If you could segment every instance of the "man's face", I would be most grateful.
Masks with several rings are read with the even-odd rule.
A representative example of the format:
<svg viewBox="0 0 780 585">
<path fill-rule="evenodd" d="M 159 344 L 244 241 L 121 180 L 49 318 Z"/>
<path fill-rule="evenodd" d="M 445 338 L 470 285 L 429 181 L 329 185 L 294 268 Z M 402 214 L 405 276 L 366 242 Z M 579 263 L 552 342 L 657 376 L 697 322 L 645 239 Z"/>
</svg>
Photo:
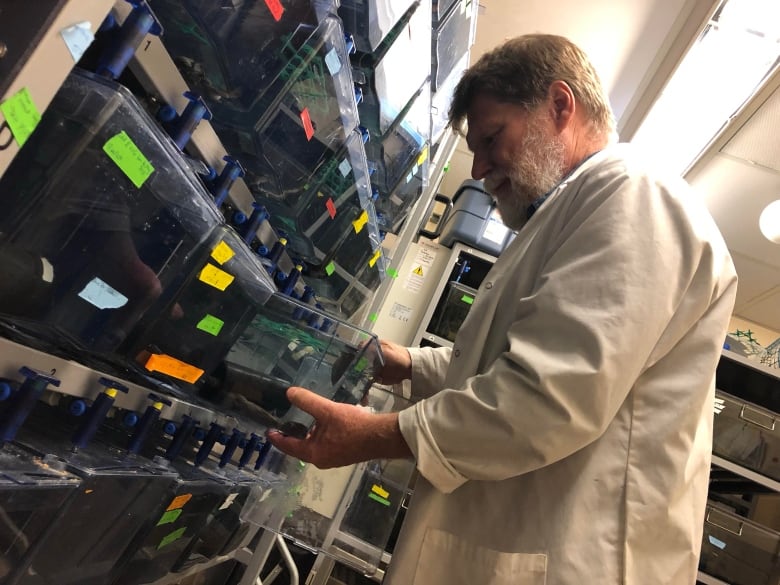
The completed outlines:
<svg viewBox="0 0 780 585">
<path fill-rule="evenodd" d="M 478 95 L 473 101 L 467 116 L 468 123 L 467 142 L 474 155 L 472 175 L 475 179 L 484 179 L 487 191 L 493 196 L 505 224 L 513 229 L 520 229 L 527 220 L 527 208 L 530 203 L 553 188 L 563 177 L 565 168 L 564 158 L 565 150 L 564 144 L 557 134 L 549 113 L 543 105 L 529 112 L 520 105 L 500 101 L 486 95 Z"/>
</svg>

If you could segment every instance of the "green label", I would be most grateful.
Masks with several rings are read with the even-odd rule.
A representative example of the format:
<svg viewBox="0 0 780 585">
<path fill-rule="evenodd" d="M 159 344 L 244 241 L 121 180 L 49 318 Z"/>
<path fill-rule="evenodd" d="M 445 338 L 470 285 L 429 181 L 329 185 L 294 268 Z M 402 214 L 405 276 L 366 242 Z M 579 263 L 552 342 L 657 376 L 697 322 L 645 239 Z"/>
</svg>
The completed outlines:
<svg viewBox="0 0 780 585">
<path fill-rule="evenodd" d="M 327 266 L 326 264 L 325 271 L 328 276 L 329 276 L 333 274 L 335 270 L 335 264 L 331 261 Z"/>
<path fill-rule="evenodd" d="M 223 321 L 218 318 L 208 314 L 197 324 L 196 328 L 200 330 L 217 337 L 224 325 L 224 321 Z"/>
<path fill-rule="evenodd" d="M 133 183 L 139 189 L 152 173 L 155 169 L 148 160 L 135 144 L 126 132 L 123 131 L 114 136 L 105 143 L 103 149 L 113 161 Z"/>
<path fill-rule="evenodd" d="M 372 323 L 377 321 L 378 319 L 378 313 L 371 313 L 368 318 L 369 321 L 372 322 Z"/>
<path fill-rule="evenodd" d="M 382 504 L 386 506 L 390 506 L 391 502 L 388 500 L 380 496 L 373 492 L 370 492 L 368 495 L 369 498 Z"/>
<path fill-rule="evenodd" d="M 470 305 L 473 304 L 474 300 L 474 297 L 467 295 L 463 295 L 461 299 L 461 301 L 465 303 Z"/>
<path fill-rule="evenodd" d="M 388 268 L 386 271 L 386 272 L 389 276 L 393 278 L 397 278 L 399 275 L 398 271 L 396 269 L 392 268 Z"/>
<path fill-rule="evenodd" d="M 357 372 L 361 372 L 365 369 L 368 364 L 368 360 L 364 357 L 361 357 L 356 364 L 354 370 Z"/>
<path fill-rule="evenodd" d="M 178 508 L 180 509 L 170 510 L 165 512 L 158 521 L 157 526 L 172 523 L 176 521 L 182 512 L 182 508 Z"/>
<path fill-rule="evenodd" d="M 158 550 L 168 545 L 182 537 L 186 531 L 186 527 L 182 527 L 164 537 L 159 543 L 157 548 Z"/>
<path fill-rule="evenodd" d="M 24 144 L 40 121 L 41 116 L 37 109 L 27 88 L 25 87 L 15 94 L 0 104 L 0 111 L 4 116 L 13 135 L 20 147 Z"/>
</svg>

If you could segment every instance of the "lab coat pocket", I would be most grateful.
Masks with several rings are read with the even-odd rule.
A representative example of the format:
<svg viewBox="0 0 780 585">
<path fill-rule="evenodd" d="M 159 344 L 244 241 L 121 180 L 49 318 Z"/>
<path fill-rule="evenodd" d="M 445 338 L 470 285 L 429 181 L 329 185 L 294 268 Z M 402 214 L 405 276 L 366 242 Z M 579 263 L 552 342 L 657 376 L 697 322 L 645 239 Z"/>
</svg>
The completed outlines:
<svg viewBox="0 0 780 585">
<path fill-rule="evenodd" d="M 414 585 L 545 585 L 547 558 L 546 554 L 511 553 L 501 552 L 470 543 L 456 536 L 440 530 L 429 528 L 426 532 L 422 545 L 414 581 Z"/>
</svg>

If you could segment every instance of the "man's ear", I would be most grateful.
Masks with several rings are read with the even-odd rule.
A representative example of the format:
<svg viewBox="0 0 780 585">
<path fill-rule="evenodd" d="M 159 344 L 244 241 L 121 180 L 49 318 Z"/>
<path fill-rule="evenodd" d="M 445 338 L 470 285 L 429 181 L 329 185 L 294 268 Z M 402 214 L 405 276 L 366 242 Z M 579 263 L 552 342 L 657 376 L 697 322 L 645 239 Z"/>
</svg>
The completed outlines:
<svg viewBox="0 0 780 585">
<path fill-rule="evenodd" d="M 550 84 L 548 91 L 548 102 L 553 120 L 559 132 L 570 124 L 576 111 L 576 102 L 574 94 L 570 86 L 565 81 L 557 80 Z"/>
</svg>

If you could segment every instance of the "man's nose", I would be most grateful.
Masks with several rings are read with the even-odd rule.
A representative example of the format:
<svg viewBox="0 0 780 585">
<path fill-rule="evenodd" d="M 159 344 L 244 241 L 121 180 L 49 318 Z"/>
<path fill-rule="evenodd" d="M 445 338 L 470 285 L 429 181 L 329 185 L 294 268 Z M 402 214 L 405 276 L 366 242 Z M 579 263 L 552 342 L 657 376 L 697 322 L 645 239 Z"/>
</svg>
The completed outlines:
<svg viewBox="0 0 780 585">
<path fill-rule="evenodd" d="M 474 152 L 473 157 L 471 175 L 473 179 L 478 180 L 484 179 L 490 171 L 490 165 L 488 159 L 484 155 Z"/>
</svg>

